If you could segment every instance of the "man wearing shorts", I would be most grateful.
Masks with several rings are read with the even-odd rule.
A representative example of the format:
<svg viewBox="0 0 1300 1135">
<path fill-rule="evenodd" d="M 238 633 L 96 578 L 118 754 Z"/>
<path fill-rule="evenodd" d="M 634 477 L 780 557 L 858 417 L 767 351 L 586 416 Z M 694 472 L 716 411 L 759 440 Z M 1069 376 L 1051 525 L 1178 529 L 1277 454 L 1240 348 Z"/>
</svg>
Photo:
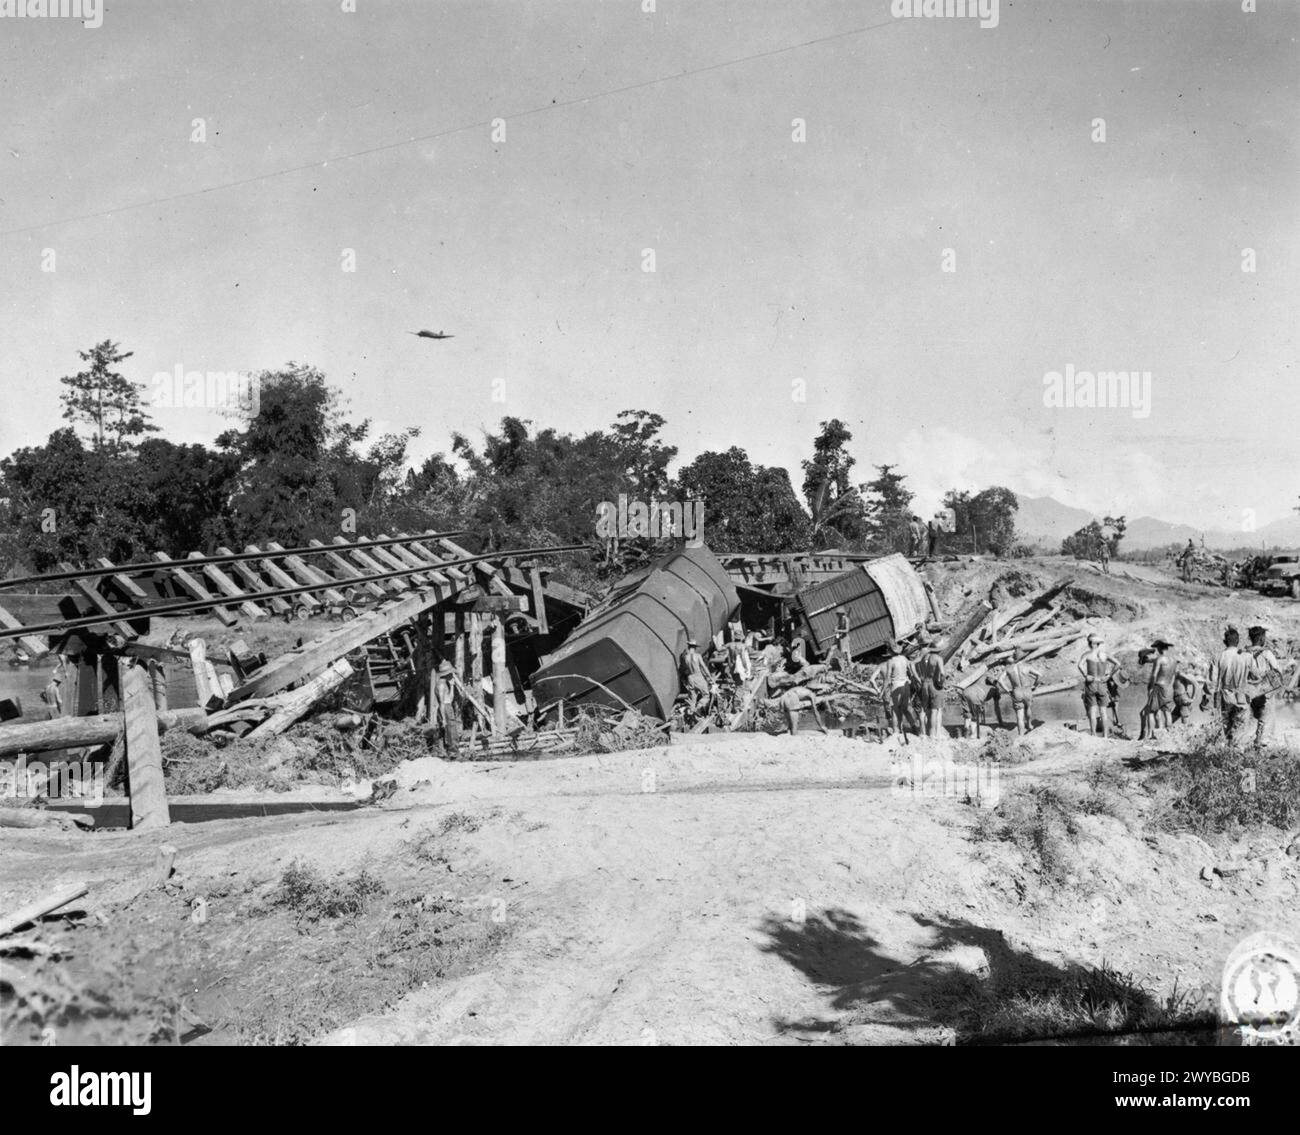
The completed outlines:
<svg viewBox="0 0 1300 1135">
<path fill-rule="evenodd" d="M 1154 739 L 1157 729 L 1165 730 L 1169 727 L 1174 698 L 1174 680 L 1177 669 L 1176 662 L 1167 654 L 1171 644 L 1163 639 L 1156 639 L 1150 648 L 1156 653 L 1152 659 L 1147 691 L 1147 700 L 1141 713 L 1139 740 Z"/>
<path fill-rule="evenodd" d="M 881 666 L 881 694 L 885 709 L 887 725 L 891 733 L 900 733 L 906 741 L 906 722 L 914 686 L 919 680 L 912 664 L 903 653 L 903 647 L 895 641 L 889 644 L 890 658 Z"/>
<path fill-rule="evenodd" d="M 1119 669 L 1118 663 L 1105 652 L 1100 636 L 1094 633 L 1087 636 L 1088 650 L 1079 660 L 1078 669 L 1084 680 L 1083 695 L 1083 704 L 1089 720 L 1090 731 L 1094 734 L 1100 721 L 1102 736 L 1109 738 L 1110 733 L 1108 709 L 1109 696 L 1107 683 Z"/>
<path fill-rule="evenodd" d="M 1027 648 L 1018 648 L 1015 653 L 1014 660 L 1005 670 L 1002 676 L 1003 686 L 1011 695 L 1013 709 L 1016 719 L 1017 733 L 1021 736 L 1033 728 L 1033 691 L 1041 680 L 1041 673 L 1026 665 L 1025 660 L 1030 652 Z"/>
<path fill-rule="evenodd" d="M 928 635 L 922 634 L 918 640 L 925 649 L 915 668 L 918 684 L 918 694 L 920 703 L 922 732 L 927 736 L 939 736 L 942 732 L 942 715 L 944 676 L 944 661 Z"/>
</svg>

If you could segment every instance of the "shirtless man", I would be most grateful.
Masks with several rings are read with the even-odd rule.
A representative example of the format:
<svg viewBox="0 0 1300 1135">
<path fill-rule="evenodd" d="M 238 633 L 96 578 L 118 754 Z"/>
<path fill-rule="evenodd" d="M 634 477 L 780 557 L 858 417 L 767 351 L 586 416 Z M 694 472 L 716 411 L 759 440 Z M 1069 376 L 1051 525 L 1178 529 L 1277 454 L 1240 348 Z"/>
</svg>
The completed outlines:
<svg viewBox="0 0 1300 1135">
<path fill-rule="evenodd" d="M 1023 735 L 1033 728 L 1033 691 L 1040 682 L 1042 676 L 1040 672 L 1024 664 L 1030 651 L 1023 647 L 1016 650 L 1013 662 L 1007 666 L 999 681 L 1003 682 L 1003 689 L 1010 693 L 1015 716 L 1018 735 Z"/>
<path fill-rule="evenodd" d="M 914 685 L 918 684 L 918 677 L 911 661 L 904 656 L 902 646 L 895 641 L 889 644 L 890 658 L 880 667 L 881 685 L 881 694 L 884 704 L 887 723 L 890 733 L 901 733 L 905 743 L 907 738 L 906 721 Z"/>
<path fill-rule="evenodd" d="M 788 731 L 791 736 L 797 733 L 798 712 L 805 709 L 810 711 L 819 731 L 825 735 L 828 731 L 818 711 L 816 695 L 809 689 L 802 686 L 795 686 L 776 697 L 766 699 L 766 704 L 771 707 L 780 707 L 783 711 L 786 719 Z"/>
<path fill-rule="evenodd" d="M 1091 732 L 1095 733 L 1099 721 L 1103 736 L 1109 738 L 1110 724 L 1107 712 L 1108 700 L 1107 682 L 1119 669 L 1118 662 L 1104 651 L 1100 636 L 1094 633 L 1087 636 L 1088 650 L 1078 661 L 1078 670 L 1084 680 L 1083 701 L 1088 718 Z"/>
<path fill-rule="evenodd" d="M 1167 654 L 1171 644 L 1161 638 L 1152 643 L 1152 649 L 1156 652 L 1151 662 L 1151 669 L 1147 689 L 1147 700 L 1140 714 L 1139 740 L 1154 739 L 1158 728 L 1163 731 L 1168 729 L 1170 722 L 1170 712 L 1173 706 L 1175 677 L 1177 670 L 1176 661 Z"/>
<path fill-rule="evenodd" d="M 993 702 L 997 723 L 1000 728 L 1004 724 L 1001 711 L 1001 695 L 1003 691 L 999 685 L 1000 676 L 989 673 L 980 683 L 974 683 L 960 691 L 965 736 L 977 739 L 980 735 L 980 728 L 986 721 L 986 706 L 989 701 Z"/>
<path fill-rule="evenodd" d="M 936 737 L 942 734 L 942 715 L 944 676 L 944 663 L 941 655 L 928 635 L 924 634 L 918 640 L 925 649 L 915 668 L 920 705 L 922 733 L 927 736 Z"/>
</svg>

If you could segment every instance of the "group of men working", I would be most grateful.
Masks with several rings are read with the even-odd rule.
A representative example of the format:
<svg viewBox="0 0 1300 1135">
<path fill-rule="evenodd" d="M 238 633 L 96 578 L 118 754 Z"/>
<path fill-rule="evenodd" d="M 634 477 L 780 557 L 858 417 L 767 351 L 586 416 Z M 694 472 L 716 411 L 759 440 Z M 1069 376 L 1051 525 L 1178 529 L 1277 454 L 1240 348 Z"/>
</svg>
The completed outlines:
<svg viewBox="0 0 1300 1135">
<path fill-rule="evenodd" d="M 1267 629 L 1259 625 L 1248 629 L 1249 647 L 1241 649 L 1238 630 L 1230 626 L 1223 636 L 1224 648 L 1203 679 L 1172 653 L 1173 644 L 1161 637 L 1139 653 L 1139 665 L 1149 666 L 1138 739 L 1150 739 L 1172 725 L 1189 721 L 1201 688 L 1200 710 L 1218 710 L 1229 742 L 1237 736 L 1248 715 L 1256 722 L 1255 745 L 1262 746 L 1272 726 L 1274 703 L 1284 685 L 1284 667 L 1267 642 Z M 866 686 L 880 695 L 888 732 L 906 737 L 909 727 L 922 736 L 943 735 L 942 711 L 948 677 L 945 661 L 935 640 L 923 630 L 916 640 L 922 651 L 915 659 L 908 658 L 899 642 L 889 643 L 887 660 L 878 667 Z M 1010 661 L 959 691 L 964 734 L 977 737 L 990 701 L 999 726 L 1003 725 L 1001 697 L 1009 696 L 1017 732 L 1022 735 L 1034 728 L 1034 695 L 1044 676 L 1029 664 L 1029 649 L 1019 648 Z M 1084 708 L 1092 734 L 1127 736 L 1118 716 L 1121 690 L 1131 682 L 1123 665 L 1107 651 L 1099 634 L 1088 635 L 1087 650 L 1077 663 Z M 795 634 L 788 643 L 772 640 L 764 647 L 768 672 L 806 672 L 809 666 L 803 638 Z M 769 701 L 783 709 L 791 735 L 797 731 L 798 714 L 809 710 L 819 730 L 826 732 L 813 690 L 797 684 Z M 687 689 L 698 698 L 717 690 L 694 642 L 686 660 Z M 749 677 L 748 639 L 736 624 L 733 628 L 725 659 L 736 678 Z M 844 666 L 850 659 L 846 616 L 837 628 L 836 644 L 816 671 Z"/>
</svg>

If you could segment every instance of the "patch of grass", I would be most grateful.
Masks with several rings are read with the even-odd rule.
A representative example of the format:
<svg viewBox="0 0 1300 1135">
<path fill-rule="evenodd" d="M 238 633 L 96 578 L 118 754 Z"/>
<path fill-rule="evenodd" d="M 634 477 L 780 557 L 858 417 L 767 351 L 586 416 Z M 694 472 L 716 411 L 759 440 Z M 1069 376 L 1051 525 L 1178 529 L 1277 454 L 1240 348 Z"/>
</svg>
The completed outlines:
<svg viewBox="0 0 1300 1135">
<path fill-rule="evenodd" d="M 1224 833 L 1233 835 L 1267 826 L 1290 830 L 1300 821 L 1300 757 L 1283 748 L 1239 749 L 1229 744 L 1221 734 L 1213 734 L 1154 773 L 1150 782 L 1160 800 L 1155 815 L 1156 825 L 1170 831 L 1189 831 L 1201 836 Z"/>
<path fill-rule="evenodd" d="M 237 741 L 221 746 L 174 728 L 162 735 L 160 742 L 168 795 L 190 795 L 210 792 L 220 788 L 287 789 L 293 777 L 281 768 L 267 768 L 264 752 L 257 747 Z"/>
<path fill-rule="evenodd" d="M 1175 986 L 1168 996 L 1160 1000 L 1130 974 L 1117 971 L 1104 962 L 1100 967 L 1071 967 L 1063 971 L 1033 967 L 1009 968 L 983 979 L 962 971 L 941 979 L 931 998 L 937 1015 L 955 1025 L 964 1041 L 1003 1042 L 1078 1035 L 1177 1032 L 1214 1027 L 1217 1019 L 1211 1000 Z"/>
<path fill-rule="evenodd" d="M 355 918 L 365 911 L 372 900 L 387 892 L 382 880 L 363 867 L 350 875 L 328 880 L 318 868 L 295 859 L 283 872 L 279 886 L 272 897 L 272 904 L 289 908 L 300 922 L 347 917 Z"/>
<path fill-rule="evenodd" d="M 1049 785 L 1034 784 L 1019 789 L 991 811 L 981 811 L 970 837 L 977 842 L 1004 841 L 1017 847 L 1030 867 L 1051 887 L 1062 887 L 1071 879 L 1078 828 L 1075 817 L 1080 811 L 1080 801 Z"/>
</svg>

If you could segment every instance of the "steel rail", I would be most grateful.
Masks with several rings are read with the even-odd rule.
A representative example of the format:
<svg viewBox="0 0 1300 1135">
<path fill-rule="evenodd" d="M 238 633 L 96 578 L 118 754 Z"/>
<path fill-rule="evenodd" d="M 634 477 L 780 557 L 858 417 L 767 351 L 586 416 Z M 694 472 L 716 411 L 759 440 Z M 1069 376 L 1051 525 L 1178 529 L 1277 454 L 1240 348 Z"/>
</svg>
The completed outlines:
<svg viewBox="0 0 1300 1135">
<path fill-rule="evenodd" d="M 55 582 L 92 577 L 97 578 L 119 574 L 130 574 L 174 568 L 200 568 L 204 566 L 264 559 L 276 559 L 288 556 L 318 555 L 437 539 L 467 534 L 467 530 L 444 531 L 342 544 L 327 544 L 254 552 L 246 552 L 172 560 L 159 560 L 73 570 L 0 580 L 0 589 L 12 588 L 25 584 Z"/>
<path fill-rule="evenodd" d="M 222 607 L 238 606 L 242 602 L 288 597 L 341 586 L 351 587 L 359 584 L 374 583 L 471 565 L 491 560 L 550 554 L 590 549 L 586 543 L 499 551 L 382 573 L 294 587 L 247 593 L 241 597 L 223 596 L 210 599 L 123 609 L 97 616 L 89 616 L 55 622 L 0 629 L 0 640 L 28 635 L 56 634 L 102 624 L 133 621 L 137 619 L 186 614 Z M 391 599 L 400 599 L 402 595 L 396 593 Z"/>
</svg>

